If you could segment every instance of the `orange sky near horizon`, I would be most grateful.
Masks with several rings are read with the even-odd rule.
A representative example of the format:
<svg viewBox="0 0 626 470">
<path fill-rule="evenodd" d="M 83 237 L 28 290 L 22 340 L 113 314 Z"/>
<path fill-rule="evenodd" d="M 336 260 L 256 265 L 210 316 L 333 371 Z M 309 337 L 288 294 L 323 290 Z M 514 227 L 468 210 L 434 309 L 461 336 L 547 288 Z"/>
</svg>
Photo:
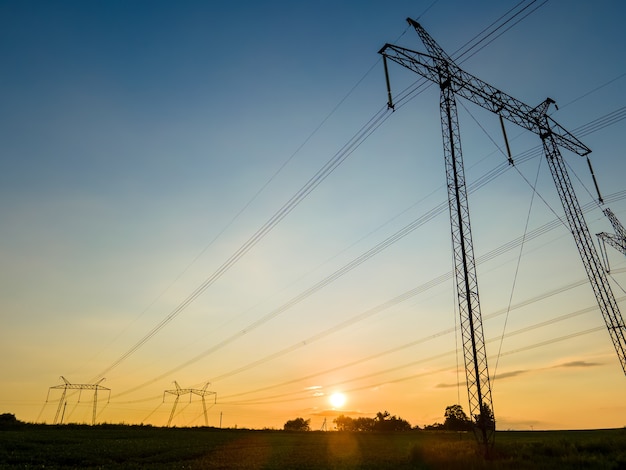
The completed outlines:
<svg viewBox="0 0 626 470">
<path fill-rule="evenodd" d="M 207 383 L 207 419 L 210 426 L 278 429 L 296 416 L 311 420 L 311 429 L 333 429 L 336 415 L 372 417 L 385 410 L 420 427 L 442 421 L 446 406 L 459 403 L 469 413 L 452 277 L 451 246 L 437 88 L 424 86 L 403 103 L 402 96 L 419 78 L 394 63 L 388 67 L 397 110 L 387 111 L 384 71 L 377 51 L 387 42 L 421 51 L 425 50 L 404 18 L 415 17 L 454 58 L 462 54 L 462 68 L 527 103 L 541 103 L 548 95 L 560 105 L 551 116 L 592 149 L 591 159 L 606 204 L 599 206 L 585 158 L 563 152 L 591 234 L 613 231 L 601 209 L 608 207 L 626 224 L 626 166 L 622 137 L 626 129 L 626 4 L 617 0 L 591 4 L 582 0 L 516 1 L 368 1 L 356 8 L 348 2 L 229 2 L 225 5 L 188 1 L 86 3 L 66 0 L 57 2 L 0 2 L 0 49 L 5 60 L 0 148 L 0 355 L 0 410 L 27 422 L 69 422 L 92 422 L 93 390 L 69 391 L 61 404 L 63 377 L 73 384 L 100 384 L 96 422 L 167 425 L 176 398 L 174 382 L 198 393 L 181 395 L 171 425 L 200 427 L 206 423 L 200 392 Z M 499 118 L 460 99 L 458 107 L 483 320 L 498 430 L 623 428 L 626 424 L 626 381 L 573 240 L 562 220 L 563 210 L 536 136 L 506 123 L 515 166 L 507 166 Z M 610 283 L 621 310 L 626 310 L 626 257 L 609 247 Z M 345 394 L 344 404 L 329 402 L 335 392 Z"/>
</svg>

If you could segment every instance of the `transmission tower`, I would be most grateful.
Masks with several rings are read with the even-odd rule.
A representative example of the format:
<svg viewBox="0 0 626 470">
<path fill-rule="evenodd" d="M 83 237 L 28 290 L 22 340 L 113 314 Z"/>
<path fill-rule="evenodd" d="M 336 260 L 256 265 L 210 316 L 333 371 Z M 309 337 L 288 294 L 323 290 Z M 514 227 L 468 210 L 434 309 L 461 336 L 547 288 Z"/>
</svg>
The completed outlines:
<svg viewBox="0 0 626 470">
<path fill-rule="evenodd" d="M 607 273 L 610 272 L 610 267 L 605 245 L 608 244 L 625 255 L 626 255 L 626 230 L 611 210 L 607 207 L 603 212 L 610 221 L 616 234 L 611 234 L 603 232 L 596 234 L 600 242 L 601 250 Z"/>
<path fill-rule="evenodd" d="M 592 151 L 547 115 L 548 107 L 556 102 L 549 98 L 537 106 L 532 107 L 495 88 L 461 69 L 417 22 L 408 17 L 408 22 L 416 31 L 426 48 L 426 54 L 387 43 L 379 52 L 383 55 L 389 101 L 389 107 L 393 108 L 387 65 L 387 58 L 439 85 L 440 89 L 440 109 L 454 257 L 456 286 L 459 306 L 470 411 L 479 440 L 488 448 L 493 442 L 495 427 L 479 302 L 468 207 L 455 96 L 460 96 L 518 125 L 539 135 L 571 231 L 622 367 L 626 374 L 626 327 L 598 256 L 566 169 L 559 146 L 584 157 Z"/>
<path fill-rule="evenodd" d="M 207 390 L 209 383 L 208 381 L 202 389 L 195 389 L 191 388 L 185 389 L 181 388 L 178 383 L 174 380 L 175 388 L 174 390 L 165 390 L 164 392 L 163 401 L 165 401 L 165 394 L 171 394 L 176 396 L 171 413 L 168 420 L 167 427 L 169 427 L 174 416 L 175 411 L 181 395 L 189 394 L 189 400 L 191 403 L 192 395 L 200 395 L 203 406 L 203 411 L 205 424 L 208 428 L 208 420 L 206 403 L 205 398 L 208 395 L 214 395 L 214 404 L 216 403 L 217 393 L 212 391 Z"/>
<path fill-rule="evenodd" d="M 46 403 L 48 400 L 51 389 L 61 389 L 63 390 L 55 416 L 53 424 L 57 424 L 60 412 L 66 403 L 65 400 L 68 390 L 79 390 L 79 397 L 78 401 L 80 402 L 80 397 L 83 390 L 94 390 L 92 421 L 92 425 L 94 425 L 96 420 L 97 400 L 99 390 L 104 390 L 109 392 L 109 400 L 110 398 L 110 389 L 99 384 L 106 379 L 103 378 L 93 384 L 72 384 L 65 378 L 62 376 L 60 377 L 64 382 L 65 384 L 49 387 Z M 62 418 L 60 424 L 62 424 Z"/>
</svg>

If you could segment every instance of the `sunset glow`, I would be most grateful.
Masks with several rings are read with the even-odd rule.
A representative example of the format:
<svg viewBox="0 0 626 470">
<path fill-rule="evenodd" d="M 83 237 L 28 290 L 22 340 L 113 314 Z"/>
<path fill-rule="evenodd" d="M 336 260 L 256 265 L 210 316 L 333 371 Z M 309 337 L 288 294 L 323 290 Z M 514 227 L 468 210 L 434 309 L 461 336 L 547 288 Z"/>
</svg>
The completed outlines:
<svg viewBox="0 0 626 470">
<path fill-rule="evenodd" d="M 405 18 L 414 18 L 464 70 L 534 108 L 551 96 L 550 117 L 586 144 L 604 202 L 626 226 L 626 162 L 623 138 L 626 131 L 626 2 L 482 0 L 329 2 L 295 1 L 171 2 L 0 1 L 3 61 L 0 154 L 0 295 L 1 413 L 12 413 L 25 422 L 93 423 L 106 423 L 282 429 L 286 421 L 301 417 L 317 430 L 339 416 L 374 418 L 382 410 L 421 427 L 442 421 L 446 407 L 459 402 L 469 415 L 463 332 L 459 326 L 458 271 L 454 264 L 450 215 L 440 107 L 441 87 L 390 60 L 387 67 L 394 106 L 389 107 L 384 65 L 379 50 L 387 43 L 425 54 L 427 48 Z M 498 429 L 525 430 L 611 428 L 626 426 L 626 380 L 572 234 L 538 135 L 505 119 L 504 129 L 495 113 L 455 94 L 471 224 L 471 245 L 480 294 L 481 325 Z M 587 160 L 564 148 L 563 157 L 591 235 L 616 233 L 598 202 Z M 622 313 L 626 312 L 626 257 L 607 243 L 608 280 Z"/>
</svg>

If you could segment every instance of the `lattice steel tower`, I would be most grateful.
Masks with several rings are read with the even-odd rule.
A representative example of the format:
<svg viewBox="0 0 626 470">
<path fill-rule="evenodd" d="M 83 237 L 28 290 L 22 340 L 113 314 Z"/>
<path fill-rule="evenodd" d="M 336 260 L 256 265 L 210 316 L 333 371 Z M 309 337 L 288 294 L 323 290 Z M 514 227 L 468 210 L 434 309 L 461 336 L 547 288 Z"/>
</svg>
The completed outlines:
<svg viewBox="0 0 626 470">
<path fill-rule="evenodd" d="M 168 420 L 167 427 L 169 427 L 174 416 L 177 405 L 181 396 L 184 395 L 189 394 L 191 403 L 192 395 L 197 395 L 201 397 L 203 408 L 205 426 L 208 426 L 208 420 L 206 403 L 205 398 L 208 395 L 214 395 L 214 404 L 216 403 L 217 393 L 212 391 L 207 390 L 209 383 L 208 381 L 202 389 L 196 389 L 190 388 L 184 389 L 180 387 L 178 383 L 175 380 L 174 383 L 176 388 L 172 390 L 164 390 L 163 401 L 165 401 L 165 395 L 168 394 L 176 395 L 176 397 Z"/>
<path fill-rule="evenodd" d="M 536 107 L 532 107 L 504 93 L 461 69 L 417 22 L 409 18 L 408 22 L 415 30 L 426 47 L 428 55 L 388 43 L 378 52 L 383 55 L 390 107 L 393 108 L 387 68 L 387 58 L 440 85 L 440 109 L 454 257 L 456 286 L 458 298 L 470 410 L 478 437 L 487 448 L 493 443 L 495 424 L 481 317 L 467 197 L 455 96 L 460 96 L 518 125 L 539 135 L 571 231 L 622 367 L 626 374 L 626 327 L 598 256 L 559 150 L 559 146 L 585 157 L 592 151 L 547 115 L 547 110 L 554 101 L 548 98 Z"/>
<path fill-rule="evenodd" d="M 62 423 L 62 418 L 59 422 L 59 417 L 61 410 L 65 405 L 65 400 L 68 390 L 79 390 L 79 401 L 83 390 L 93 390 L 94 392 L 92 418 L 92 425 L 95 425 L 98 397 L 98 390 L 109 391 L 109 399 L 110 397 L 110 389 L 99 384 L 105 380 L 104 378 L 93 384 L 74 384 L 69 382 L 64 376 L 59 377 L 64 381 L 65 384 L 49 387 L 46 403 L 48 401 L 51 389 L 61 389 L 63 390 L 55 416 L 53 424 Z"/>
</svg>

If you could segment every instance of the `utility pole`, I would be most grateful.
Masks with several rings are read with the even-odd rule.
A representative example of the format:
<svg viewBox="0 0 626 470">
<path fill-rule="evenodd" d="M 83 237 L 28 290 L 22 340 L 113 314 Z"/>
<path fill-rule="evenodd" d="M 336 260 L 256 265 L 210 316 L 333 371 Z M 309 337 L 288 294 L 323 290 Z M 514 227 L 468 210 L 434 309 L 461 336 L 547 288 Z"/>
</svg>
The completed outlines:
<svg viewBox="0 0 626 470">
<path fill-rule="evenodd" d="M 110 389 L 99 384 L 106 379 L 103 378 L 94 384 L 72 384 L 62 376 L 60 377 L 64 382 L 65 384 L 49 387 L 46 403 L 48 400 L 51 389 L 61 389 L 63 390 L 61 398 L 59 402 L 53 423 L 53 424 L 57 424 L 59 415 L 63 406 L 63 414 L 61 418 L 61 424 L 65 414 L 65 407 L 67 403 L 65 399 L 67 394 L 67 390 L 79 390 L 79 403 L 80 401 L 80 397 L 83 390 L 93 390 L 94 392 L 92 419 L 92 425 L 94 425 L 96 420 L 97 401 L 98 391 L 101 390 L 109 391 L 109 399 L 110 397 Z"/>
<path fill-rule="evenodd" d="M 409 18 L 408 22 L 415 30 L 427 49 L 427 54 L 387 43 L 379 52 L 383 55 L 390 108 L 393 108 L 387 68 L 387 58 L 439 85 L 441 95 L 440 106 L 455 268 L 455 278 L 460 312 L 469 403 L 478 438 L 488 448 L 492 445 L 495 426 L 479 304 L 468 208 L 455 97 L 460 96 L 538 135 L 542 141 L 545 155 L 571 231 L 623 370 L 626 375 L 626 327 L 593 243 L 559 149 L 564 148 L 582 156 L 588 155 L 592 151 L 547 115 L 548 109 L 555 101 L 549 98 L 534 108 L 501 91 L 461 69 L 417 22 Z"/>
</svg>

